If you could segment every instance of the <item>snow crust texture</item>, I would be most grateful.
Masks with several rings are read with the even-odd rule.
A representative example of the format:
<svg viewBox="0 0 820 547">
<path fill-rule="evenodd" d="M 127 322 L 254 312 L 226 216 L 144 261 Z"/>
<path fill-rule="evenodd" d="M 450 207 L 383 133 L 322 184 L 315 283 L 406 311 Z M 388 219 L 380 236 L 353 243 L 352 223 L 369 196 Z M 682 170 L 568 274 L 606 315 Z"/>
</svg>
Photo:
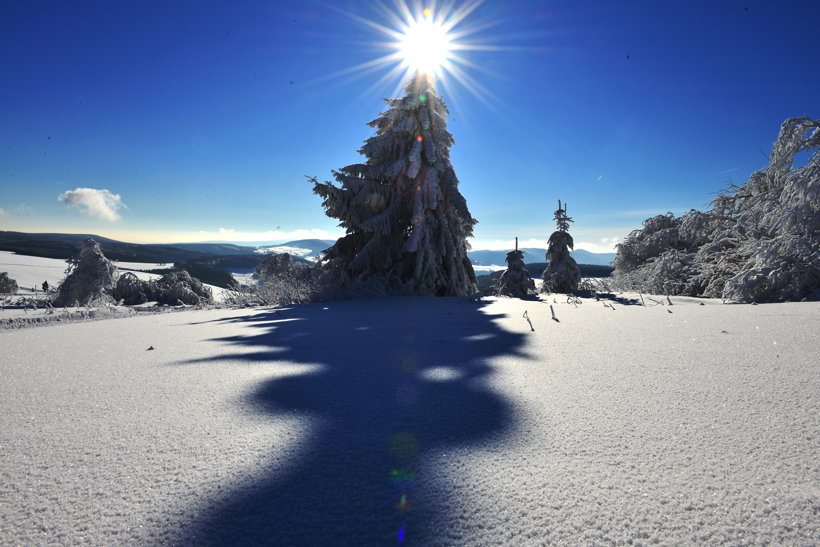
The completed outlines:
<svg viewBox="0 0 820 547">
<path fill-rule="evenodd" d="M 820 497 L 817 453 L 820 304 L 721 305 L 719 301 L 672 297 L 671 305 L 628 295 L 538 302 L 514 299 L 416 298 L 373 299 L 255 310 L 202 310 L 0 332 L 0 544 L 185 545 L 627 545 L 817 545 Z"/>
</svg>

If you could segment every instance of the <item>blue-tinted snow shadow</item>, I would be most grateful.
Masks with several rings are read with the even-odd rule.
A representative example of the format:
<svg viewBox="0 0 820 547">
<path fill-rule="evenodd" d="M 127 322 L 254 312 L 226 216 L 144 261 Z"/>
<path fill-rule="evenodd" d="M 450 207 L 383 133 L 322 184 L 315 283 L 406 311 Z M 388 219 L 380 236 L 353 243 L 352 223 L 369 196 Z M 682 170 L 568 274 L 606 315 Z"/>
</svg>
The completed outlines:
<svg viewBox="0 0 820 547">
<path fill-rule="evenodd" d="M 243 349 L 234 355 L 222 355 L 219 359 L 269 361 L 274 368 L 279 361 L 322 365 L 317 372 L 276 378 L 262 383 L 248 400 L 249 408 L 277 417 L 300 415 L 315 417 L 319 426 L 306 433 L 310 437 L 302 454 L 282 472 L 260 477 L 251 489 L 238 489 L 206 510 L 200 519 L 182 531 L 179 544 L 246 545 L 417 545 L 443 536 L 448 530 L 437 530 L 432 523 L 446 522 L 451 495 L 436 470 L 423 467 L 424 456 L 433 456 L 451 447 L 497 442 L 514 420 L 509 403 L 488 388 L 486 378 L 493 372 L 487 361 L 494 356 L 519 353 L 525 334 L 502 331 L 481 308 L 484 304 L 465 298 L 395 298 L 299 306 L 253 317 L 247 326 L 257 332 L 223 339 Z"/>
</svg>

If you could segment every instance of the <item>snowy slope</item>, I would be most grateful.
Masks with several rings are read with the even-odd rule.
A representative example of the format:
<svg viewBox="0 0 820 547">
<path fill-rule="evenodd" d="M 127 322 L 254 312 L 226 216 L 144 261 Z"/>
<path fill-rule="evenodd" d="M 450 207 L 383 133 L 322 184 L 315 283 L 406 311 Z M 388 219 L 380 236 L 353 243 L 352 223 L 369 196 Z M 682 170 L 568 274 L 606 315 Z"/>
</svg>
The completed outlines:
<svg viewBox="0 0 820 547">
<path fill-rule="evenodd" d="M 625 295 L 606 303 L 588 299 L 581 303 L 445 298 L 401 298 L 335 302 L 274 310 L 194 311 L 0 332 L 0 544 L 242 544 L 351 545 L 404 543 L 408 545 L 749 544 L 814 545 L 818 536 L 817 401 L 820 303 L 800 303 L 748 306 L 673 297 L 671 308 Z"/>
<path fill-rule="evenodd" d="M 40 290 L 43 283 L 46 280 L 51 287 L 56 287 L 65 277 L 65 272 L 67 265 L 64 260 L 20 255 L 7 251 L 0 251 L 0 272 L 8 272 L 10 278 L 16 280 L 21 290 L 30 290 L 35 287 Z"/>
<path fill-rule="evenodd" d="M 65 272 L 67 265 L 65 260 L 21 255 L 6 251 L 0 251 L 0 272 L 8 272 L 10 278 L 16 280 L 20 288 L 19 295 L 31 295 L 34 289 L 41 291 L 42 283 L 46 280 L 52 289 L 57 287 L 65 278 Z M 173 264 L 157 263 L 142 263 L 114 261 L 120 275 L 128 270 L 142 280 L 160 279 L 161 275 L 144 271 L 149 270 L 171 268 Z M 210 287 L 216 300 L 221 301 L 226 290 L 212 285 L 205 285 Z"/>
</svg>

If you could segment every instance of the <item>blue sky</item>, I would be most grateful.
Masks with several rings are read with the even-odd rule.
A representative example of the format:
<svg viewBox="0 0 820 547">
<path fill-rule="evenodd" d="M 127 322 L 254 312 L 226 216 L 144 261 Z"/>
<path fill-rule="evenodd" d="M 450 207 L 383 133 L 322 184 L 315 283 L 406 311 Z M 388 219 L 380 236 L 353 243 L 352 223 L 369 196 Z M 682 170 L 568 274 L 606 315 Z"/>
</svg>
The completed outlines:
<svg viewBox="0 0 820 547">
<path fill-rule="evenodd" d="M 373 132 L 366 124 L 384 110 L 383 97 L 394 96 L 399 80 L 382 81 L 389 69 L 349 70 L 388 53 L 386 36 L 360 19 L 389 25 L 394 2 L 356 1 L 37 2 L 3 2 L 0 17 L 0 230 L 92 233 L 138 243 L 208 240 L 255 241 L 338 236 L 336 221 L 327 217 L 303 175 L 331 179 L 330 170 L 363 160 L 356 151 Z M 450 157 L 477 225 L 473 248 L 505 247 L 514 237 L 543 243 L 554 228 L 552 214 L 558 199 L 568 202 L 577 247 L 603 252 L 652 214 L 703 207 L 729 179 L 739 184 L 763 165 L 781 123 L 789 116 L 819 116 L 820 74 L 816 62 L 820 39 L 810 22 L 820 20 L 820 3 L 810 1 L 564 2 L 531 0 L 483 1 L 454 30 L 472 30 L 462 41 L 485 47 L 462 54 L 473 66 L 464 69 L 480 89 L 446 78 L 438 88 L 451 111 L 448 128 L 457 140 Z M 415 13 L 429 7 L 437 17 L 453 2 L 410 4 Z"/>
</svg>

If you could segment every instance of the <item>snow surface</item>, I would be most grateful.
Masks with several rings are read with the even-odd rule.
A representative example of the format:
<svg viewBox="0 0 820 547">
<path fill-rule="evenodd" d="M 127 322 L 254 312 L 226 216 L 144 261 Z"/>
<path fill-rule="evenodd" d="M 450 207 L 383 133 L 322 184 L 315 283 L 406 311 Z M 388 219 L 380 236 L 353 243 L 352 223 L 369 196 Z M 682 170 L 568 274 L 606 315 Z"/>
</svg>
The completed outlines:
<svg viewBox="0 0 820 547">
<path fill-rule="evenodd" d="M 476 275 L 484 275 L 498 271 L 506 270 L 508 266 L 496 265 L 479 265 L 473 264 L 473 268 Z"/>
<path fill-rule="evenodd" d="M 603 302 L 585 298 L 579 306 L 550 295 L 544 302 L 507 299 L 401 298 L 334 302 L 277 309 L 191 311 L 0 332 L 0 544 L 152 545 L 156 544 L 405 545 L 679 544 L 694 545 L 817 545 L 820 493 L 817 455 L 820 303 L 722 305 L 719 301 L 672 297 L 673 307 L 624 295 Z"/>
<path fill-rule="evenodd" d="M 0 272 L 8 272 L 10 278 L 16 280 L 21 290 L 26 289 L 29 293 L 31 288 L 36 287 L 39 291 L 44 281 L 48 282 L 50 286 L 55 288 L 65 277 L 65 272 L 67 265 L 66 260 L 19 255 L 9 251 L 0 251 Z"/>
</svg>

